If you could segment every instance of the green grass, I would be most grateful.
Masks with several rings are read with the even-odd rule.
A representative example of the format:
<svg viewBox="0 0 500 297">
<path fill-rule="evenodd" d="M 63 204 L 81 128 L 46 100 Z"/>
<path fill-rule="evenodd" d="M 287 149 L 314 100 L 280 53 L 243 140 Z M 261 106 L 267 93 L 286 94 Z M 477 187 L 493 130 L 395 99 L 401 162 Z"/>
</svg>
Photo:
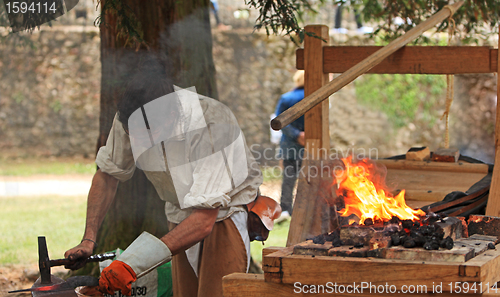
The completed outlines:
<svg viewBox="0 0 500 297">
<path fill-rule="evenodd" d="M 46 236 L 47 245 L 50 258 L 55 259 L 62 258 L 65 251 L 73 247 L 79 243 L 83 234 L 86 208 L 86 196 L 40 196 L 38 197 L 0 197 L 0 265 L 15 264 L 32 264 L 38 262 L 38 249 L 37 240 L 38 236 Z"/>
<path fill-rule="evenodd" d="M 280 166 L 263 166 L 259 169 L 261 169 L 263 176 L 264 183 L 265 182 L 282 180 L 282 170 Z"/>
<path fill-rule="evenodd" d="M 46 158 L 34 159 L 16 159 L 12 160 L 6 159 L 0 159 L 0 176 L 27 176 L 41 174 L 51 174 L 55 175 L 74 174 L 93 174 L 96 170 L 96 166 L 93 159 L 63 160 L 53 160 Z"/>
<path fill-rule="evenodd" d="M 290 223 L 290 219 L 279 224 L 275 224 L 274 228 L 270 233 L 268 239 L 264 242 L 264 246 L 261 242 L 255 241 L 251 242 L 251 255 L 254 261 L 261 263 L 262 261 L 262 252 L 263 248 L 275 246 L 280 247 L 285 247 L 289 229 Z"/>
</svg>

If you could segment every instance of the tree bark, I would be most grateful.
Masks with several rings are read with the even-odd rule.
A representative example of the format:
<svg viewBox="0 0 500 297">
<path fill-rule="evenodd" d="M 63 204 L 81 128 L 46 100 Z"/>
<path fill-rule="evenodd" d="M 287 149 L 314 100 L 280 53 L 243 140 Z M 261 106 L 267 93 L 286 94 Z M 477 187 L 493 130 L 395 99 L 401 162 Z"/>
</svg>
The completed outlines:
<svg viewBox="0 0 500 297">
<path fill-rule="evenodd" d="M 168 74 L 174 84 L 183 88 L 195 86 L 198 93 L 217 99 L 214 64 L 212 54 L 212 40 L 209 16 L 209 0 L 176 1 L 124 0 L 124 4 L 128 5 L 140 23 L 147 46 L 141 46 L 138 50 L 127 45 L 124 39 L 118 36 L 116 15 L 110 14 L 104 15 L 105 25 L 100 26 L 101 44 L 101 60 L 102 66 L 100 114 L 100 133 L 97 145 L 97 149 L 105 144 L 116 112 L 118 103 L 128 80 L 137 69 L 144 54 L 155 53 L 166 62 Z M 168 232 L 167 222 L 164 211 L 164 202 L 160 200 L 156 191 L 141 170 L 137 169 L 132 179 L 119 185 L 115 200 L 107 214 L 98 234 L 96 252 L 103 252 L 119 248 L 124 249 L 143 231 L 147 231 L 159 237 Z M 98 274 L 97 265 L 87 266 L 80 274 Z M 102 5 L 109 0 L 102 0 Z"/>
</svg>

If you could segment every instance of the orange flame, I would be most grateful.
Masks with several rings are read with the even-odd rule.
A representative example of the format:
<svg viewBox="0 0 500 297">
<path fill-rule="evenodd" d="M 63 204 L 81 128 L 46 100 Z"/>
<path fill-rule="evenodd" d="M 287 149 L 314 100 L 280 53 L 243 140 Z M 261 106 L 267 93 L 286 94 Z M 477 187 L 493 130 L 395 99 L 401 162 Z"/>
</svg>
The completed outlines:
<svg viewBox="0 0 500 297">
<path fill-rule="evenodd" d="M 387 193 L 382 189 L 383 185 L 375 185 L 373 181 L 374 179 L 374 166 L 365 159 L 354 164 L 351 160 L 353 158 L 350 157 L 341 159 L 346 167 L 342 172 L 336 171 L 337 182 L 339 186 L 337 191 L 337 195 L 344 195 L 345 210 L 340 211 L 341 216 L 347 216 L 354 214 L 360 218 L 360 224 L 363 224 L 366 219 L 370 218 L 374 221 L 380 220 L 385 221 L 389 221 L 394 216 L 404 220 L 419 220 L 419 216 L 426 215 L 422 210 L 414 210 L 406 205 L 404 197 L 405 191 L 403 190 L 394 197 L 389 193 Z"/>
</svg>

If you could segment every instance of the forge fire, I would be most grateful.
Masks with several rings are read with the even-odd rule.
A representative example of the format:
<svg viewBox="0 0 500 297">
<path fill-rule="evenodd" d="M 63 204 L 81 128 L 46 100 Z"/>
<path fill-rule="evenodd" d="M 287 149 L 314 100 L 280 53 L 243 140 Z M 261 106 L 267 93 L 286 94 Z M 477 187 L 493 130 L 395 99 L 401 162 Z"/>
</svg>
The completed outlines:
<svg viewBox="0 0 500 297">
<path fill-rule="evenodd" d="M 353 163 L 352 157 L 342 159 L 344 168 L 335 170 L 335 180 L 333 184 L 336 188 L 337 201 L 342 201 L 340 208 L 337 204 L 339 217 L 339 228 L 330 233 L 317 236 L 312 239 L 314 244 L 322 244 L 331 240 L 333 247 L 348 246 L 352 248 L 363 248 L 367 251 L 379 250 L 394 246 L 401 246 L 407 248 L 422 247 L 426 250 L 453 249 L 455 239 L 461 236 L 457 231 L 461 224 L 460 220 L 453 218 L 444 218 L 433 213 L 428 214 L 420 209 L 414 210 L 406 204 L 403 190 L 396 195 L 392 195 L 385 183 L 385 172 L 383 168 L 379 168 L 367 158 Z M 340 254 L 344 255 L 343 249 Z"/>
<path fill-rule="evenodd" d="M 336 174 L 338 187 L 336 193 L 338 197 L 343 197 L 345 208 L 339 212 L 341 216 L 346 217 L 355 214 L 360 220 L 359 225 L 371 224 L 373 222 L 388 222 L 394 217 L 404 220 L 417 221 L 426 214 L 421 210 L 414 210 L 406 205 L 404 196 L 406 192 L 403 190 L 394 197 L 387 191 L 385 184 L 385 176 L 377 172 L 376 166 L 367 159 L 360 160 L 356 163 L 352 163 L 352 157 L 342 159 L 345 167 L 345 170 L 337 170 Z"/>
</svg>

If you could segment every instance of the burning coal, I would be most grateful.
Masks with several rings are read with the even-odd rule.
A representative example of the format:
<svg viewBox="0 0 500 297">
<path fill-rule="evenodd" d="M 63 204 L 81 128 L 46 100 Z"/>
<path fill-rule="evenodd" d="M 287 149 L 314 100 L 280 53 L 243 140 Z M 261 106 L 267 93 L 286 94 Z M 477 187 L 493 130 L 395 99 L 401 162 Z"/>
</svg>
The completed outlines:
<svg viewBox="0 0 500 297">
<path fill-rule="evenodd" d="M 395 197 L 385 189 L 385 178 L 380 178 L 380 174 L 377 173 L 377 169 L 373 163 L 366 159 L 353 163 L 351 157 L 341 159 L 346 167 L 342 170 L 337 170 L 335 173 L 338 187 L 336 191 L 337 196 L 343 196 L 345 208 L 339 211 L 341 216 L 346 217 L 354 214 L 360 219 L 359 224 L 364 225 L 366 221 L 375 222 L 388 222 L 394 217 L 404 220 L 418 221 L 426 213 L 421 210 L 415 210 L 406 205 L 404 196 L 405 192 L 404 189 L 398 194 Z"/>
</svg>

